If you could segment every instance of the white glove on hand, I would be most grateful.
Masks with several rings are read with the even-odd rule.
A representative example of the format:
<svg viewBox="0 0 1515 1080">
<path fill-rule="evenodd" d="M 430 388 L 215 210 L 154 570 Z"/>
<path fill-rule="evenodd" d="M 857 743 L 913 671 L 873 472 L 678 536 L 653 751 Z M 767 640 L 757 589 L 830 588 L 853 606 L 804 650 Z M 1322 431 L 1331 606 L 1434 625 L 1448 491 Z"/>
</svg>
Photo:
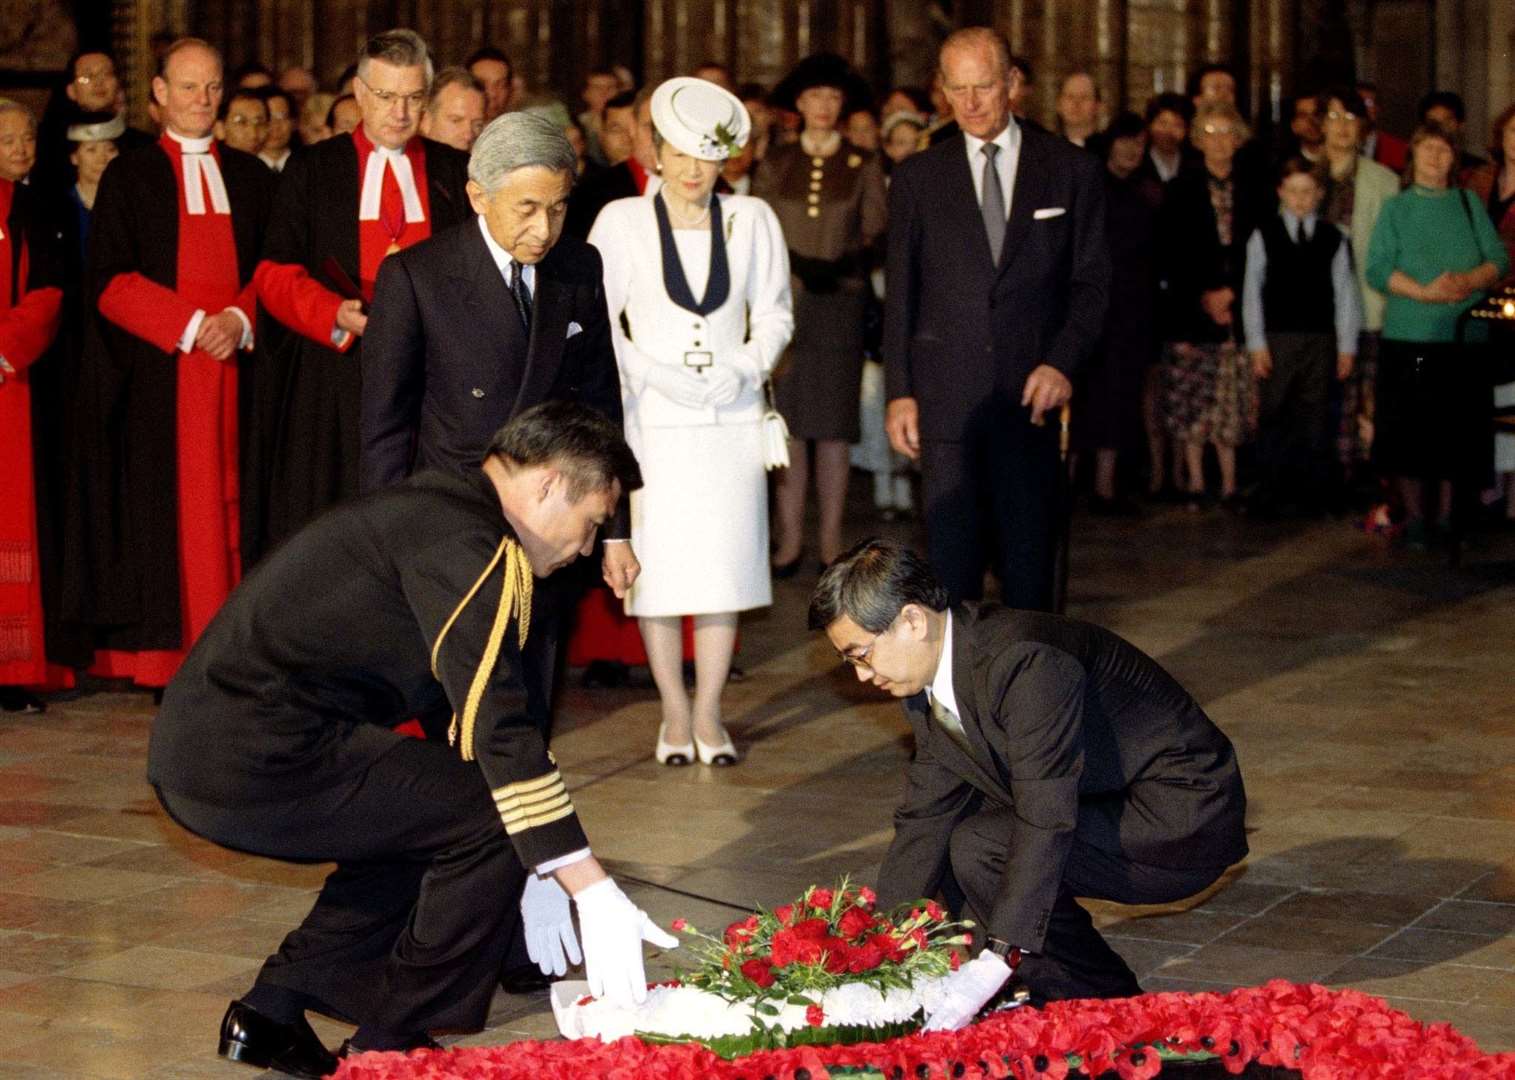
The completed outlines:
<svg viewBox="0 0 1515 1080">
<path fill-rule="evenodd" d="M 646 369 L 645 384 L 675 403 L 688 407 L 699 408 L 704 406 L 707 387 L 705 380 L 691 370 L 671 364 L 654 363 Z"/>
<path fill-rule="evenodd" d="M 664 949 L 677 948 L 678 940 L 658 926 L 629 900 L 612 879 L 607 878 L 579 891 L 574 898 L 577 905 L 583 941 L 586 974 L 591 993 L 597 998 L 606 998 L 619 1008 L 628 1009 L 646 1000 L 647 986 L 641 946 L 644 940 Z"/>
<path fill-rule="evenodd" d="M 555 879 L 540 877 L 533 872 L 528 874 L 521 901 L 525 940 L 528 954 L 544 975 L 563 976 L 570 965 L 577 965 L 583 961 L 573 924 L 569 897 Z"/>
<path fill-rule="evenodd" d="M 734 371 L 727 367 L 712 366 L 704 371 L 703 379 L 706 384 L 704 404 L 713 407 L 721 407 L 732 403 L 740 394 L 743 383 L 741 377 Z"/>
<path fill-rule="evenodd" d="M 986 951 L 950 975 L 945 982 L 941 1001 L 928 1017 L 924 1031 L 957 1030 L 966 1025 L 1010 978 L 1012 970 L 1006 962 L 993 952 Z"/>
</svg>

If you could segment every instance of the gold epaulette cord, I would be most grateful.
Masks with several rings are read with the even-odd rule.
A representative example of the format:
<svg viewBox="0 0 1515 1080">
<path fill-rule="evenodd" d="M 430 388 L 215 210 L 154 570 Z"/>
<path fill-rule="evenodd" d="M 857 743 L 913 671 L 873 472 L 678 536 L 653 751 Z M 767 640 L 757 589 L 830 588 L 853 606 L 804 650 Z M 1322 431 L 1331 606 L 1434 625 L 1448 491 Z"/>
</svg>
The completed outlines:
<svg viewBox="0 0 1515 1080">
<path fill-rule="evenodd" d="M 473 760 L 473 734 L 478 708 L 495 665 L 513 610 L 517 618 L 519 646 L 525 648 L 531 618 L 533 579 L 530 564 L 521 546 L 508 537 L 504 537 L 489 563 L 446 621 L 434 644 L 431 655 L 431 674 L 440 680 L 437 663 L 442 644 L 455 621 L 503 559 L 504 567 L 500 600 L 481 661 L 472 679 L 459 724 L 459 715 L 454 712 L 448 735 L 450 745 L 458 745 L 463 760 Z"/>
</svg>

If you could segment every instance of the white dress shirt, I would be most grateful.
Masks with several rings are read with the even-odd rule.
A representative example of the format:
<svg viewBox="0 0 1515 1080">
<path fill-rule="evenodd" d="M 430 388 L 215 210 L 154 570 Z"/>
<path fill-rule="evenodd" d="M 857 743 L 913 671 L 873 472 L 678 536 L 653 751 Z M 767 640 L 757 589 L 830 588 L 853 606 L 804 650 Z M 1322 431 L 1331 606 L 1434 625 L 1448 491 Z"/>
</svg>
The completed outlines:
<svg viewBox="0 0 1515 1080">
<path fill-rule="evenodd" d="M 955 715 L 960 716 L 952 681 L 952 656 L 953 626 L 951 610 L 946 612 L 942 650 L 934 676 L 927 689 L 928 699 L 935 702 Z"/>
<path fill-rule="evenodd" d="M 1012 210 L 1012 196 L 1018 166 L 1021 143 L 1021 132 L 1017 122 L 1012 115 L 1006 128 L 990 141 L 1001 147 L 994 159 L 1001 186 L 1008 220 Z M 985 157 L 981 150 L 987 142 L 964 131 L 968 160 L 977 201 L 981 206 L 983 202 L 982 186 Z"/>
</svg>

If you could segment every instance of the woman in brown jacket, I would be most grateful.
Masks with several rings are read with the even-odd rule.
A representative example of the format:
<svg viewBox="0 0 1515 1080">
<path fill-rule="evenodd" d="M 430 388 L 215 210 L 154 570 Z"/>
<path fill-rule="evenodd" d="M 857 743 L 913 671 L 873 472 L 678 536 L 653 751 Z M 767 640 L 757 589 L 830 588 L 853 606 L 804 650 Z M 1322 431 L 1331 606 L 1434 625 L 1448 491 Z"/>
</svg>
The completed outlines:
<svg viewBox="0 0 1515 1080">
<path fill-rule="evenodd" d="M 864 323 L 869 297 L 868 273 L 881 258 L 886 221 L 886 188 L 879 156 L 847 142 L 838 129 L 841 119 L 866 104 L 868 88 L 841 57 L 819 53 L 803 60 L 772 93 L 773 105 L 798 112 L 805 122 L 798 142 L 770 148 L 752 193 L 767 200 L 779 218 L 789 248 L 795 321 L 794 338 L 774 380 L 777 406 L 789 425 L 791 466 L 778 477 L 776 538 L 773 562 L 775 577 L 793 575 L 802 558 L 805 499 L 810 469 L 809 444 L 812 440 L 820 515 L 820 556 L 827 563 L 844 549 L 841 530 L 849 468 L 848 446 L 859 439 L 859 394 L 864 351 Z"/>
</svg>

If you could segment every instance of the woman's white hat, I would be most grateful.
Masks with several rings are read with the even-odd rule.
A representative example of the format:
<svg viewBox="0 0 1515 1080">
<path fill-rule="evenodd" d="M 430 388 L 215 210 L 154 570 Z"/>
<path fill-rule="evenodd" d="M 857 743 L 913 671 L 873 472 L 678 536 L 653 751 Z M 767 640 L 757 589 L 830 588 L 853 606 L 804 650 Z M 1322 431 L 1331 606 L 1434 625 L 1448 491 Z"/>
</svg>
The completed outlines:
<svg viewBox="0 0 1515 1080">
<path fill-rule="evenodd" d="M 681 76 L 664 81 L 654 92 L 651 101 L 652 122 L 662 138 L 683 153 L 705 160 L 722 161 L 739 152 L 748 140 L 751 127 L 750 118 L 740 99 L 718 86 L 700 78 Z"/>
</svg>

